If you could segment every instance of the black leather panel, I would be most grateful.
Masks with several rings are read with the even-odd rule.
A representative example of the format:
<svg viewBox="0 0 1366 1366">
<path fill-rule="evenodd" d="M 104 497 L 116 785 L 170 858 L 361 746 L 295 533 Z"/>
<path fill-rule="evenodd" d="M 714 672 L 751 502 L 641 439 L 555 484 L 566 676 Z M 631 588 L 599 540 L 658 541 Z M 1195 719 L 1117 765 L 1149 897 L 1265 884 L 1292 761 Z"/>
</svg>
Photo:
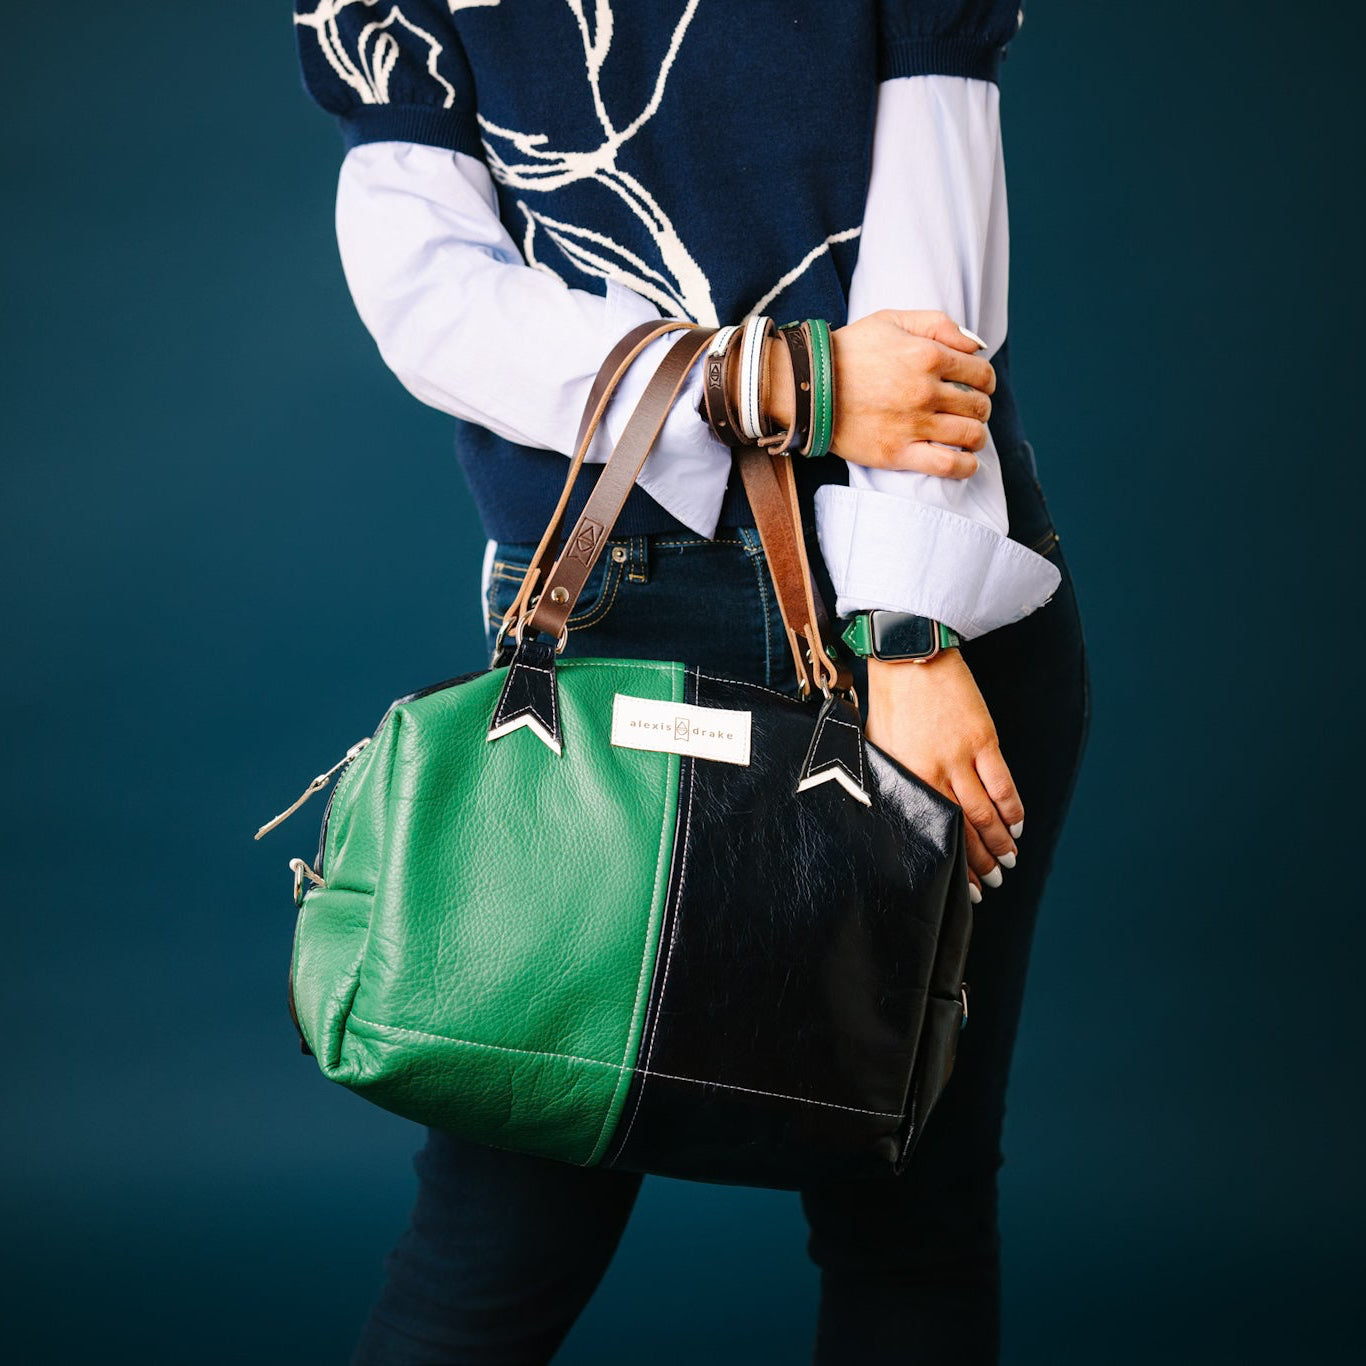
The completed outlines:
<svg viewBox="0 0 1366 1366">
<path fill-rule="evenodd" d="M 865 779 L 873 805 L 865 807 L 834 781 L 792 795 L 810 748 L 820 709 L 748 684 L 713 679 L 689 670 L 688 701 L 753 712 L 751 765 L 685 760 L 681 769 L 679 819 L 668 904 L 637 1067 L 607 1160 L 610 1165 L 706 1180 L 796 1186 L 823 1176 L 892 1172 L 910 1146 L 912 1103 L 923 1117 L 937 1096 L 953 1054 L 942 1010 L 927 1011 L 929 997 L 957 995 L 971 926 L 960 811 L 871 745 L 864 745 Z"/>
<path fill-rule="evenodd" d="M 857 710 L 848 699 L 839 694 L 832 694 L 821 706 L 805 761 L 799 775 L 799 784 L 813 784 L 817 780 L 833 780 L 837 773 L 851 788 L 866 792 L 864 737 Z"/>
<path fill-rule="evenodd" d="M 551 642 L 537 638 L 527 638 L 515 649 L 490 725 L 490 735 L 524 717 L 534 718 L 543 732 L 556 744 L 561 743 L 555 673 L 555 649 Z"/>
</svg>

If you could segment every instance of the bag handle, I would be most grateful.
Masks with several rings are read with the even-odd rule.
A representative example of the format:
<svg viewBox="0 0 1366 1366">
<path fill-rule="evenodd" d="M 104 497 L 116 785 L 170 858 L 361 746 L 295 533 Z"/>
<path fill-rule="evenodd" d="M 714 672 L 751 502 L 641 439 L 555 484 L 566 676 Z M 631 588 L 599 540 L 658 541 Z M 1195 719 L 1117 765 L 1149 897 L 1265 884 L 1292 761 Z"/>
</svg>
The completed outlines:
<svg viewBox="0 0 1366 1366">
<path fill-rule="evenodd" d="M 563 644 L 567 620 L 686 379 L 718 329 L 676 321 L 642 324 L 628 332 L 609 354 L 595 380 L 580 426 L 580 441 L 567 483 L 515 600 L 506 613 L 498 639 L 514 624 L 520 642 L 524 622 Z M 759 530 L 803 697 L 817 687 L 828 696 L 833 691 L 852 692 L 852 677 L 847 667 L 834 661 L 823 640 L 829 620 L 812 577 L 801 531 L 800 510 L 790 457 L 775 455 L 758 446 L 738 444 L 732 450 Z M 565 507 L 589 440 L 625 371 L 649 342 L 671 330 L 685 330 L 657 367 L 601 473 L 593 491 L 548 573 L 544 563 L 555 554 Z M 545 584 L 533 599 L 536 581 Z"/>
<path fill-rule="evenodd" d="M 815 686 L 827 694 L 832 691 L 852 692 L 853 679 L 849 667 L 830 654 L 825 644 L 829 621 L 822 598 L 812 576 L 801 528 L 801 515 L 791 456 L 773 454 L 760 446 L 738 445 L 732 451 L 758 528 L 803 696 Z"/>
<path fill-rule="evenodd" d="M 685 334 L 673 344 L 653 374 L 551 570 L 530 619 L 531 627 L 558 640 L 592 569 L 598 559 L 687 376 L 717 330 L 684 324 Z"/>
<path fill-rule="evenodd" d="M 543 582 L 559 551 L 559 538 L 564 516 L 589 446 L 617 386 L 634 360 L 650 343 L 670 332 L 690 326 L 683 320 L 651 320 L 634 326 L 615 344 L 601 365 L 590 389 L 575 440 L 574 453 L 559 499 L 517 594 L 504 615 L 495 644 L 496 653 L 507 631 L 519 623 L 530 604 L 538 581 Z"/>
</svg>

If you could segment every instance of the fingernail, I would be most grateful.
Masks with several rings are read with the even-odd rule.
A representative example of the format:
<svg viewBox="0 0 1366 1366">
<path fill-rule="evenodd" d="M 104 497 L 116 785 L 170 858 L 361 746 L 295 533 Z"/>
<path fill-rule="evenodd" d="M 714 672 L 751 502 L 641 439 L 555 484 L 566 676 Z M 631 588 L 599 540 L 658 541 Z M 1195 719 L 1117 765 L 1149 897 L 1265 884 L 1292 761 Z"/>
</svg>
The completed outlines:
<svg viewBox="0 0 1366 1366">
<path fill-rule="evenodd" d="M 1018 839 L 1022 834 L 1024 823 L 1021 821 L 1014 824 L 1009 827 L 1009 832 L 1014 839 Z"/>
<path fill-rule="evenodd" d="M 959 331 L 970 340 L 974 342 L 980 349 L 986 349 L 987 343 L 975 333 L 960 324 Z"/>
<path fill-rule="evenodd" d="M 984 886 L 994 888 L 998 888 L 1002 885 L 1003 879 L 1003 874 L 1000 867 L 998 866 L 992 869 L 990 873 L 981 877 L 981 881 Z"/>
<path fill-rule="evenodd" d="M 1008 852 L 998 856 L 998 861 L 1000 866 L 1008 870 L 1014 869 L 1016 865 L 1016 854 L 1012 852 Z"/>
<path fill-rule="evenodd" d="M 980 904 L 982 900 L 982 894 L 979 888 L 973 883 L 969 883 L 969 895 L 971 904 Z"/>
</svg>

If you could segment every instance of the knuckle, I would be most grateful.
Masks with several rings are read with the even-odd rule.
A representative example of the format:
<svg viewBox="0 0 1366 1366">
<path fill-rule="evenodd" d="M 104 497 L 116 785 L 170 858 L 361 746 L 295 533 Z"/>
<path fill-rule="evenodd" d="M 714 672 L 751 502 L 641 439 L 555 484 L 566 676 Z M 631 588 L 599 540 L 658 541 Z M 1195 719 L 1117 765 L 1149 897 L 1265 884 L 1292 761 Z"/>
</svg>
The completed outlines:
<svg viewBox="0 0 1366 1366">
<path fill-rule="evenodd" d="M 936 385 L 932 377 L 925 373 L 918 373 L 909 383 L 906 390 L 906 397 L 915 408 L 921 411 L 931 411 L 936 394 Z"/>
<path fill-rule="evenodd" d="M 945 477 L 951 474 L 956 467 L 957 457 L 951 451 L 938 447 L 931 446 L 924 448 L 920 463 L 922 472 L 939 477 Z"/>
<path fill-rule="evenodd" d="M 936 343 L 927 338 L 915 337 L 909 355 L 909 359 L 913 368 L 923 375 L 931 375 L 937 372 L 939 361 L 939 352 Z"/>
</svg>

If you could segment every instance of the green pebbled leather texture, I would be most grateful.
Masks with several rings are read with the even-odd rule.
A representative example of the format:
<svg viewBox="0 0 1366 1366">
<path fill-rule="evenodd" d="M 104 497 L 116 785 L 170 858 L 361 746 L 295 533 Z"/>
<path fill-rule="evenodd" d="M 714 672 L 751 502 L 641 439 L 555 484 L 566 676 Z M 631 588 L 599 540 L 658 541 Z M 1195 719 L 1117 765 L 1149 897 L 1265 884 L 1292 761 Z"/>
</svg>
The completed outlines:
<svg viewBox="0 0 1366 1366">
<path fill-rule="evenodd" d="M 609 742 L 614 693 L 682 701 L 683 665 L 657 661 L 573 660 L 556 668 L 563 752 L 558 756 L 527 728 L 488 742 L 485 735 L 507 671 L 500 667 L 448 688 L 394 704 L 366 748 L 341 775 L 327 817 L 320 886 L 306 893 L 299 914 L 290 979 L 299 1026 L 325 1075 L 397 1113 L 474 1140 L 586 1165 L 599 1161 L 615 1130 L 635 1065 L 658 943 L 674 835 L 679 771 L 678 755 L 614 747 Z"/>
</svg>

